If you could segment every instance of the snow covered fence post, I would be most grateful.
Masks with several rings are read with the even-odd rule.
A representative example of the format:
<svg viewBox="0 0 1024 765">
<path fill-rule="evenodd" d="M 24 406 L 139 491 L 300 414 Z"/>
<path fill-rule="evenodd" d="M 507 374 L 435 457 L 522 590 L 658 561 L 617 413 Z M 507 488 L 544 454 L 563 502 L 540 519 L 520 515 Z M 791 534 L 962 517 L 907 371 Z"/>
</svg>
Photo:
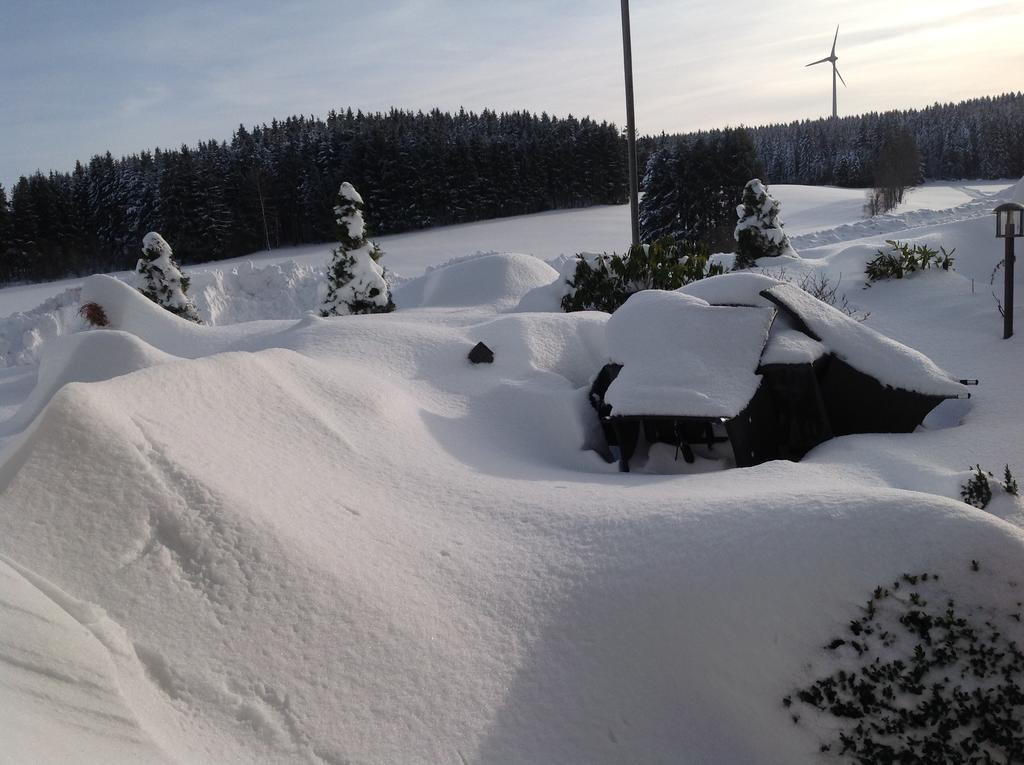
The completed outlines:
<svg viewBox="0 0 1024 765">
<path fill-rule="evenodd" d="M 142 294 L 162 307 L 178 316 L 197 323 L 202 323 L 197 311 L 187 296 L 189 282 L 173 259 L 173 254 L 170 246 L 159 233 L 150 232 L 143 238 L 143 253 L 136 266 L 135 272 L 141 276 L 143 284 L 138 288 Z"/>
<path fill-rule="evenodd" d="M 780 216 L 780 203 L 769 194 L 766 186 L 758 179 L 752 179 L 744 187 L 742 204 L 737 207 L 738 222 L 733 234 L 737 242 L 737 252 L 734 269 L 748 268 L 755 265 L 756 260 L 762 257 L 797 256 L 786 235 Z"/>
<path fill-rule="evenodd" d="M 365 237 L 365 226 L 362 213 L 363 199 L 350 183 L 344 181 L 339 189 L 335 211 L 338 228 L 339 246 L 333 252 L 331 261 L 328 267 L 328 291 L 320 313 L 324 317 L 352 314 L 363 314 L 389 312 L 395 308 L 384 268 L 377 263 L 383 253 L 375 243 Z"/>
</svg>

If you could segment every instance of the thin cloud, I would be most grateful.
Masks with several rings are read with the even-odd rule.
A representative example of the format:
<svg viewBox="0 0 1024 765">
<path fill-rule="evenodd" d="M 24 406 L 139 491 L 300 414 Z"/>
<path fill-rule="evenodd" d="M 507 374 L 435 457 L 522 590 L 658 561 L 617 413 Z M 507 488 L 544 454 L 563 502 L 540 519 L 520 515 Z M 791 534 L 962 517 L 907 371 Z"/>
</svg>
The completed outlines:
<svg viewBox="0 0 1024 765">
<path fill-rule="evenodd" d="M 902 25 L 875 26 L 842 34 L 844 42 L 851 46 L 871 44 L 913 36 L 931 30 L 960 27 L 973 22 L 1000 19 L 1011 23 L 1015 17 L 1018 21 L 1024 19 L 1024 7 L 1019 3 L 1004 3 L 996 5 L 975 8 L 949 16 Z"/>
<path fill-rule="evenodd" d="M 622 124 L 624 115 L 619 5 L 597 0 L 531 0 L 498 4 L 466 0 L 381 0 L 372 4 L 318 0 L 223 0 L 219 2 L 122 0 L 77 4 L 38 0 L 15 3 L 0 31 L 0 45 L 9 55 L 0 87 L 1 179 L 6 187 L 19 175 L 37 169 L 69 169 L 75 161 L 109 150 L 117 156 L 147 148 L 229 137 L 238 124 L 258 124 L 293 114 L 324 114 L 332 108 L 495 109 L 585 115 Z M 953 0 L 843 0 L 809 5 L 805 0 L 733 0 L 647 0 L 631 8 L 638 128 L 652 133 L 818 117 L 831 105 L 831 81 L 803 65 L 828 53 L 836 23 L 840 23 L 840 68 L 850 87 L 840 92 L 839 113 L 909 107 L 992 92 L 992 66 L 1021 64 L 1022 4 L 997 1 L 965 10 Z M 868 45 L 894 43 L 902 77 L 894 78 L 867 55 Z M 941 46 L 934 43 L 937 29 L 970 30 Z M 932 32 L 929 40 L 914 39 L 922 31 Z"/>
</svg>

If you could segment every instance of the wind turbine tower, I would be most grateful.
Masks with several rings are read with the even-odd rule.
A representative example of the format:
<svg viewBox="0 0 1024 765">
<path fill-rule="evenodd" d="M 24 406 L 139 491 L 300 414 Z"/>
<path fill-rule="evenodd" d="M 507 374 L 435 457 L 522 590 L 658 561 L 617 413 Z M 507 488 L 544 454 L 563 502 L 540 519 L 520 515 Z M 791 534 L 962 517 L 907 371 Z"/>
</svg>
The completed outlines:
<svg viewBox="0 0 1024 765">
<path fill-rule="evenodd" d="M 839 26 L 837 25 L 836 31 L 830 55 L 827 57 L 806 65 L 807 67 L 827 62 L 831 62 L 833 71 L 832 106 L 832 119 L 837 118 L 837 89 L 836 78 L 843 82 L 844 87 L 846 87 L 845 81 L 839 73 L 836 66 L 837 57 L 836 54 L 836 45 Z"/>
</svg>

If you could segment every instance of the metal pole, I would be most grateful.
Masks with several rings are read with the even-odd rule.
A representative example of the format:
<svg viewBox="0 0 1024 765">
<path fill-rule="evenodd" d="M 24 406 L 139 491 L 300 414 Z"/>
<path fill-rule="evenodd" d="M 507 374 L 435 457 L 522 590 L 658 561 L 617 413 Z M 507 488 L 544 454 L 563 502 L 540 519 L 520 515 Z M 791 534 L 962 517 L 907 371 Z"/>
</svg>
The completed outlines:
<svg viewBox="0 0 1024 765">
<path fill-rule="evenodd" d="M 1015 255 L 1014 250 L 1014 225 L 1012 220 L 1007 224 L 1006 231 L 1005 257 L 1004 270 L 1004 339 L 1011 337 L 1013 333 L 1013 300 Z"/>
<path fill-rule="evenodd" d="M 635 123 L 632 70 L 631 39 L 628 0 L 621 0 L 621 6 L 624 60 L 627 125 L 628 163 L 632 243 L 636 247 L 640 242 L 638 211 L 638 186 Z"/>
<path fill-rule="evenodd" d="M 837 120 L 837 72 L 834 61 L 832 62 L 833 68 L 833 87 L 832 110 L 832 118 Z"/>
</svg>

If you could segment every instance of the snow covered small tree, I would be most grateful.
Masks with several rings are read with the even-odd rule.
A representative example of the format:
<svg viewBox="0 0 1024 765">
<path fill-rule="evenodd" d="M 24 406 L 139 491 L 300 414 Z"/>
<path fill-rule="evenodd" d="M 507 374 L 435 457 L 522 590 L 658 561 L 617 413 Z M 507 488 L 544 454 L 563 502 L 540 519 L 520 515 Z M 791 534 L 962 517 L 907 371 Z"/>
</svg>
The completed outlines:
<svg viewBox="0 0 1024 765">
<path fill-rule="evenodd" d="M 758 179 L 752 179 L 745 185 L 742 204 L 737 207 L 737 213 L 739 220 L 733 235 L 738 243 L 734 269 L 741 269 L 754 266 L 757 259 L 764 257 L 797 256 L 783 229 L 783 223 L 779 217 L 780 203 L 769 194 L 766 186 Z"/>
<path fill-rule="evenodd" d="M 138 288 L 143 295 L 167 310 L 181 317 L 197 323 L 202 323 L 195 307 L 187 296 L 189 281 L 188 277 L 184 276 L 173 258 L 173 254 L 170 246 L 159 233 L 150 232 L 143 238 L 143 254 L 137 263 L 135 271 L 141 277 L 142 285 Z"/>
<path fill-rule="evenodd" d="M 365 226 L 362 213 L 363 199 L 350 183 L 344 182 L 339 189 L 335 211 L 340 245 L 334 250 L 328 269 L 328 291 L 320 313 L 323 317 L 353 314 L 364 314 L 390 312 L 395 308 L 384 268 L 377 263 L 383 253 L 375 243 L 365 237 Z"/>
</svg>

